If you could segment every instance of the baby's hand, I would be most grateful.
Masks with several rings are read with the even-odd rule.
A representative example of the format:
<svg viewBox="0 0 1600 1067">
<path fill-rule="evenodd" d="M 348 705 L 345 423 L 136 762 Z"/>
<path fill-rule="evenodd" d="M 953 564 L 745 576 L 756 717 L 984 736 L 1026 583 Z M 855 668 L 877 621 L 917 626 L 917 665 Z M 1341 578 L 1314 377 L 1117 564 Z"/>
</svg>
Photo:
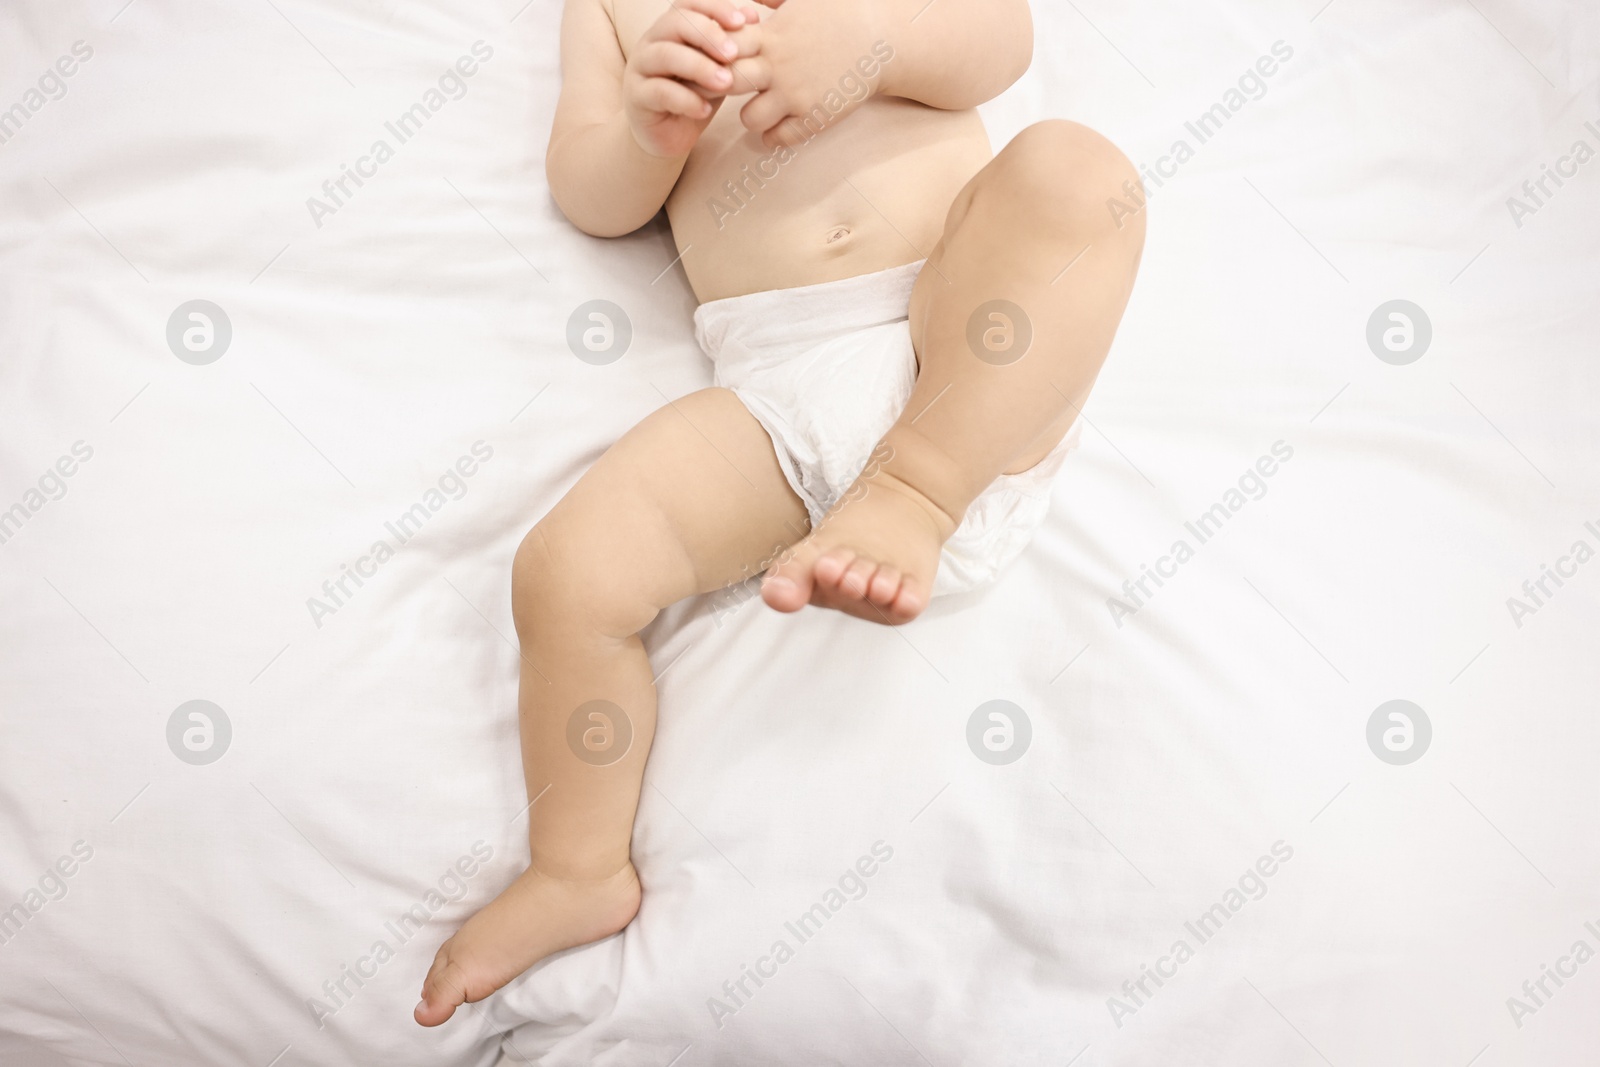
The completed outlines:
<svg viewBox="0 0 1600 1067">
<path fill-rule="evenodd" d="M 821 124 L 830 124 L 859 106 L 881 86 L 877 72 L 894 54 L 886 45 L 881 5 L 870 0 L 807 0 L 801 3 L 786 3 L 782 0 L 760 0 L 765 6 L 779 10 L 759 24 L 759 54 L 734 61 L 732 68 L 741 93 L 754 89 L 757 93 L 740 111 L 744 127 L 760 135 L 766 147 L 793 146 L 813 137 Z M 820 108 L 826 118 L 801 125 Z"/>
<path fill-rule="evenodd" d="M 667 158 L 688 154 L 734 84 L 729 65 L 741 52 L 728 33 L 756 20 L 754 11 L 748 15 L 729 0 L 678 0 L 646 31 L 634 47 L 623 75 L 625 114 L 637 143 L 649 154 Z"/>
</svg>

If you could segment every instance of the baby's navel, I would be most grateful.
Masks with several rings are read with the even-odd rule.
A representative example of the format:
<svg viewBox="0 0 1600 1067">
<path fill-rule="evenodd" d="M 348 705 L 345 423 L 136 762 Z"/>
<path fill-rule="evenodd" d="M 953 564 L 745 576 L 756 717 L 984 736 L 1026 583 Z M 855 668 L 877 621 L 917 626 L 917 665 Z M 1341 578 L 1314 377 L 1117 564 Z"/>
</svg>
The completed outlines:
<svg viewBox="0 0 1600 1067">
<path fill-rule="evenodd" d="M 837 226 L 829 232 L 825 243 L 832 246 L 850 235 L 851 231 L 847 226 Z"/>
</svg>

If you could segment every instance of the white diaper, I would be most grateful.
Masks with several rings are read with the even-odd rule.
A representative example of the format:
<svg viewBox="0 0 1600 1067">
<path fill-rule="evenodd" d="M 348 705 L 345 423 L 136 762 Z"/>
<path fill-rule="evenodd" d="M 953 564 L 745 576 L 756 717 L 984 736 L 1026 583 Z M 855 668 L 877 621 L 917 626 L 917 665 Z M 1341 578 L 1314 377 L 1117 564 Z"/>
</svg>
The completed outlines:
<svg viewBox="0 0 1600 1067">
<path fill-rule="evenodd" d="M 910 295 L 922 264 L 918 262 L 848 279 L 797 288 L 766 291 L 703 303 L 695 313 L 696 338 L 715 365 L 715 384 L 733 390 L 769 434 L 787 481 L 804 503 L 815 526 L 864 469 L 873 449 L 903 411 L 913 388 L 917 367 L 908 318 Z M 1049 510 L 1051 481 L 1078 438 L 1077 423 L 1067 438 L 1036 466 L 1018 474 L 1002 476 L 973 502 L 955 535 L 945 545 L 933 592 L 935 596 L 969 591 L 990 582 L 1021 553 Z"/>
</svg>

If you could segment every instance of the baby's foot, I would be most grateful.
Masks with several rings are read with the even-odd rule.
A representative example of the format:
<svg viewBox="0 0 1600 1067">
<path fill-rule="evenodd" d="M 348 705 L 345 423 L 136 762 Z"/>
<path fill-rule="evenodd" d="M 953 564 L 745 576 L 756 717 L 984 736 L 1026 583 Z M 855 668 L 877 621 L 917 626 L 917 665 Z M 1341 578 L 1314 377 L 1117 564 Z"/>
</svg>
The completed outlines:
<svg viewBox="0 0 1600 1067">
<path fill-rule="evenodd" d="M 459 1005 L 484 999 L 542 959 L 555 952 L 601 939 L 624 928 L 639 910 L 641 890 L 632 862 L 616 873 L 600 880 L 555 879 L 530 868 L 441 946 L 423 984 L 422 999 L 414 1011 L 415 1020 L 423 1026 L 436 1026 L 449 1019 Z"/>
<path fill-rule="evenodd" d="M 766 604 L 784 613 L 796 611 L 808 603 L 839 610 L 869 621 L 897 625 L 917 617 L 928 605 L 942 547 L 958 524 L 919 491 L 882 469 L 856 482 L 840 504 L 804 539 L 770 570 L 761 587 Z"/>
</svg>

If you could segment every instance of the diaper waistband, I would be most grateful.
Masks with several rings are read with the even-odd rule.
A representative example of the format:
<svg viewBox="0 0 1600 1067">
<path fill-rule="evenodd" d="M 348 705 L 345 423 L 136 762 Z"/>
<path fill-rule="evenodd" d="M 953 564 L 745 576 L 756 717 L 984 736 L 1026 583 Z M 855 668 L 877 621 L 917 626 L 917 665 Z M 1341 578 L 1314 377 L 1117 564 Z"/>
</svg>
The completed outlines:
<svg viewBox="0 0 1600 1067">
<path fill-rule="evenodd" d="M 731 346 L 749 353 L 807 347 L 850 332 L 905 320 L 913 287 L 925 261 L 919 261 L 868 274 L 806 286 L 763 291 L 711 301 L 697 307 L 694 318 L 696 337 L 706 354 L 714 361 Z"/>
</svg>

